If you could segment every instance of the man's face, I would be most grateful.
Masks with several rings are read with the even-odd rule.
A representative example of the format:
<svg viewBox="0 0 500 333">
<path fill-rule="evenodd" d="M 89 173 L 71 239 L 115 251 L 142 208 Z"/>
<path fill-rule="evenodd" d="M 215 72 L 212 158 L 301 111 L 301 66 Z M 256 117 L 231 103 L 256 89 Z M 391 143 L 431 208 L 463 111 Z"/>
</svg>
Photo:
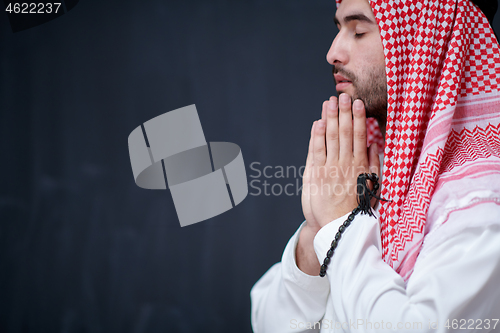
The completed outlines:
<svg viewBox="0 0 500 333">
<path fill-rule="evenodd" d="M 354 100 L 359 98 L 364 102 L 367 116 L 374 117 L 378 120 L 386 120 L 387 104 L 387 85 L 385 69 L 385 60 L 383 47 L 378 26 L 368 0 L 343 0 L 336 12 L 335 21 L 339 29 L 339 33 L 334 40 L 327 55 L 327 61 L 334 66 L 333 72 L 336 83 L 337 94 L 346 93 Z"/>
</svg>

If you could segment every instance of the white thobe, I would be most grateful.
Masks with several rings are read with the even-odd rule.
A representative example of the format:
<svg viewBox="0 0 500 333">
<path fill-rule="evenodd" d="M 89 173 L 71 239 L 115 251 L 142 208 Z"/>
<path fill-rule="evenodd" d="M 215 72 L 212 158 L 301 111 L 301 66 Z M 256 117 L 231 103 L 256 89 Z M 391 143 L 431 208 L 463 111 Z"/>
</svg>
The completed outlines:
<svg viewBox="0 0 500 333">
<path fill-rule="evenodd" d="M 407 282 L 381 259 L 381 243 L 379 219 L 365 215 L 358 214 L 343 234 L 332 258 L 325 277 L 311 276 L 301 271 L 296 265 L 295 252 L 302 224 L 287 244 L 280 263 L 273 265 L 258 281 L 251 290 L 252 326 L 255 333 L 313 332 L 473 332 L 500 331 L 500 203 L 490 201 L 453 212 L 446 217 L 447 222 L 427 232 L 423 245 L 414 267 L 413 273 Z M 346 219 L 346 215 L 322 227 L 314 238 L 314 250 L 321 264 L 339 227 Z"/>
</svg>

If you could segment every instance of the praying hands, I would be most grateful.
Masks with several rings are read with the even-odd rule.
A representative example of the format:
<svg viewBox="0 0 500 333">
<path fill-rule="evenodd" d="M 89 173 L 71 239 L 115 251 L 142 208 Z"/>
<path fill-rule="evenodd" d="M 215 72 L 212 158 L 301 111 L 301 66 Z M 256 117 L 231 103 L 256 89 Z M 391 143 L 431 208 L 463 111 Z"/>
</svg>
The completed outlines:
<svg viewBox="0 0 500 333">
<path fill-rule="evenodd" d="M 380 164 L 377 145 L 373 143 L 367 151 L 366 117 L 364 105 L 361 100 L 355 100 L 351 108 L 351 99 L 348 94 L 342 93 L 339 100 L 333 96 L 322 104 L 322 118 L 314 122 L 312 127 L 308 153 L 303 179 L 302 198 L 302 206 L 306 224 L 301 231 L 296 254 L 297 264 L 301 270 L 311 275 L 319 274 L 320 265 L 313 248 L 314 237 L 321 227 L 353 210 L 357 205 L 356 190 L 357 176 L 362 173 L 368 172 L 380 175 Z"/>
<path fill-rule="evenodd" d="M 357 206 L 356 187 L 358 175 L 366 172 L 380 174 L 380 165 L 377 145 L 373 144 L 367 149 L 366 119 L 364 106 L 361 100 L 355 100 L 351 107 L 351 98 L 345 93 L 340 95 L 340 101 L 333 97 L 323 103 L 321 119 L 314 122 L 312 127 L 308 153 L 303 181 L 302 206 L 308 226 L 317 229 L 346 214 Z"/>
</svg>

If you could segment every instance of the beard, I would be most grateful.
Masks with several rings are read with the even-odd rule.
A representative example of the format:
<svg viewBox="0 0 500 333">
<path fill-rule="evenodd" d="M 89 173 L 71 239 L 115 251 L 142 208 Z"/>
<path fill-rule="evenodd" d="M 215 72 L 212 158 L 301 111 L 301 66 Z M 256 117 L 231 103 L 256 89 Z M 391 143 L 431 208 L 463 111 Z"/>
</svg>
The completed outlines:
<svg viewBox="0 0 500 333">
<path fill-rule="evenodd" d="M 385 66 L 380 66 L 377 68 L 371 68 L 357 76 L 353 73 L 341 67 L 337 67 L 333 66 L 333 74 L 339 73 L 351 81 L 354 91 L 352 98 L 352 101 L 359 99 L 363 101 L 366 113 L 366 117 L 372 117 L 378 120 L 379 122 L 385 120 L 387 116 L 387 82 L 385 70 Z M 339 96 L 343 91 L 337 91 Z"/>
</svg>

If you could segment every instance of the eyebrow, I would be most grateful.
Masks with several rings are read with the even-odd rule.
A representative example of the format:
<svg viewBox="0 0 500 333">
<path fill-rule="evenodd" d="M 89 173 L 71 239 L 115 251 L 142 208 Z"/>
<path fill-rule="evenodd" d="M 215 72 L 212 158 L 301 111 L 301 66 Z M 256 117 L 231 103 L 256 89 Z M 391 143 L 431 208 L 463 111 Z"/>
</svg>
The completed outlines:
<svg viewBox="0 0 500 333">
<path fill-rule="evenodd" d="M 348 23 L 355 20 L 363 22 L 366 22 L 372 24 L 376 24 L 372 20 L 365 15 L 361 13 L 353 13 L 355 14 L 348 15 L 343 18 L 343 22 L 347 24 Z M 334 20 L 335 24 L 339 26 L 341 26 L 340 22 L 336 16 L 335 15 Z"/>
</svg>

